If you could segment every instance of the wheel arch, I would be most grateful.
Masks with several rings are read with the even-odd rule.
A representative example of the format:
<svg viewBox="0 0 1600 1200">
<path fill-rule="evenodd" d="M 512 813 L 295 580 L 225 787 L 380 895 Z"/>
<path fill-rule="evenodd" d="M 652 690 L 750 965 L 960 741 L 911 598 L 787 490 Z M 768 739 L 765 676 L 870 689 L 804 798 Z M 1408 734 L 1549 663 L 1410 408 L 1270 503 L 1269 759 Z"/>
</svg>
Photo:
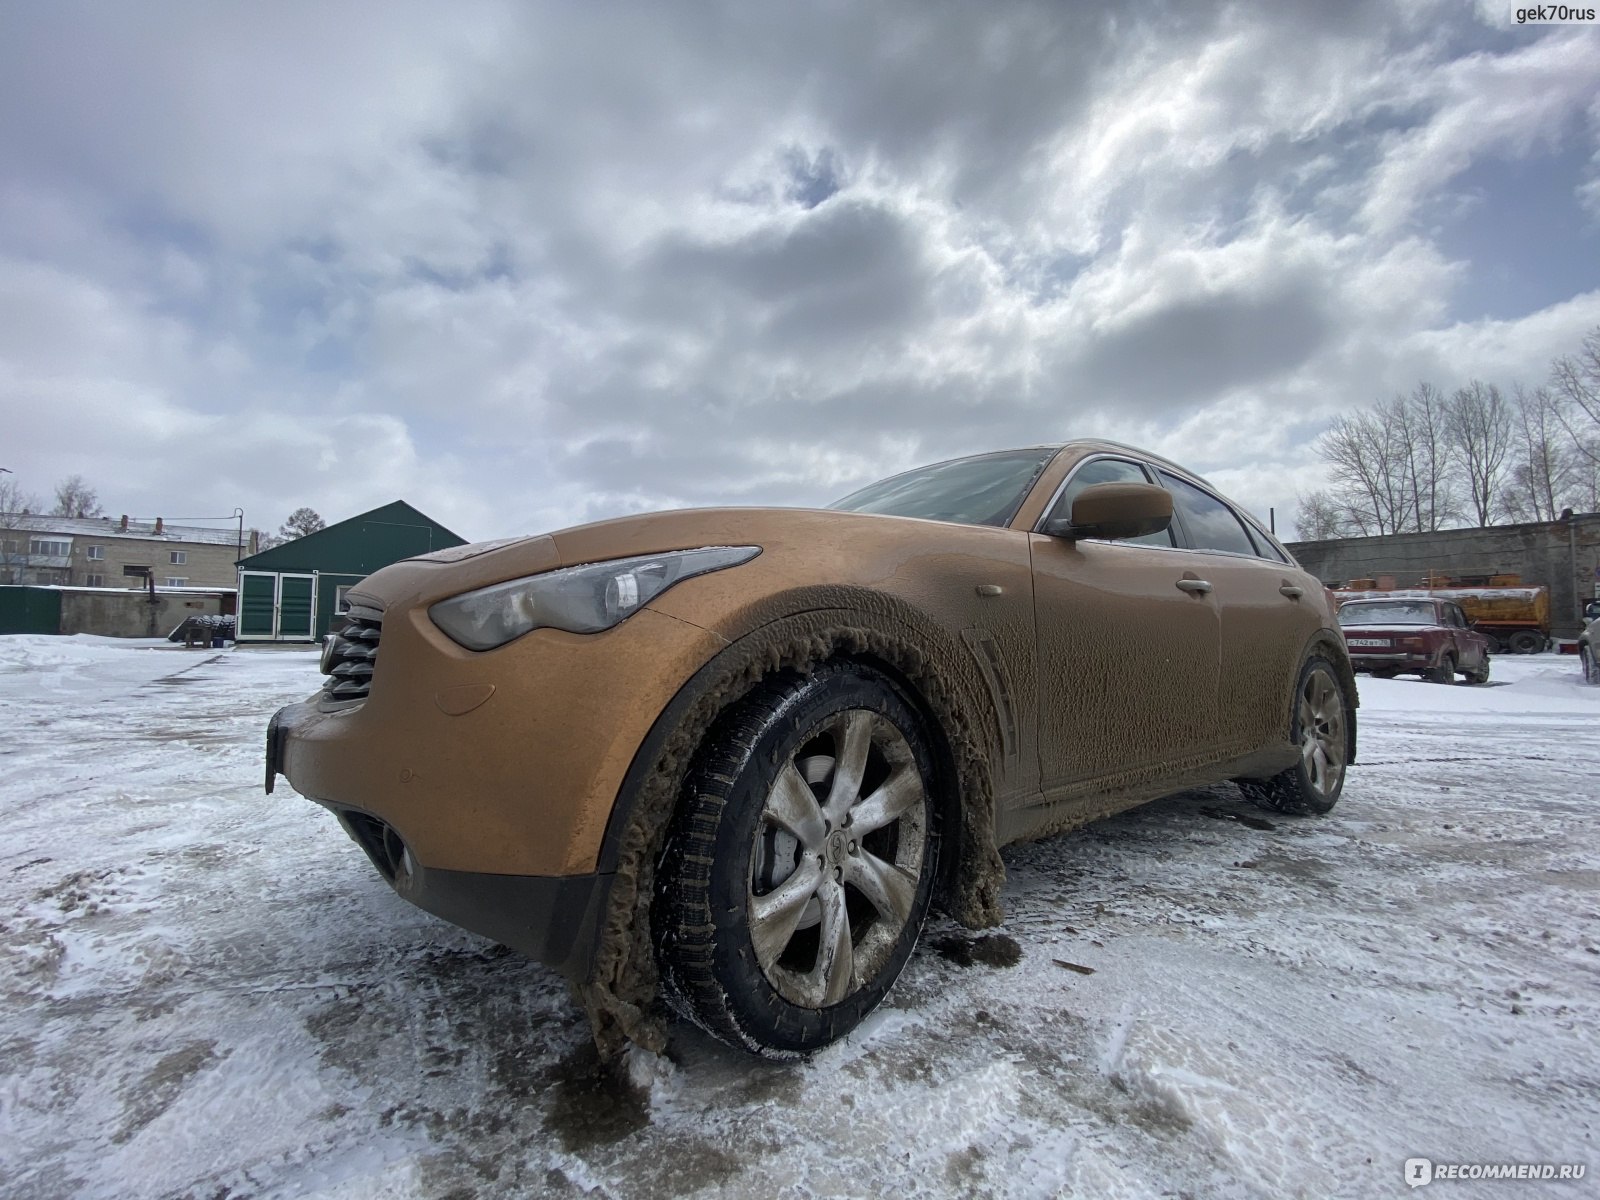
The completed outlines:
<svg viewBox="0 0 1600 1200">
<path fill-rule="evenodd" d="M 927 724 L 939 775 L 942 856 L 934 901 L 965 925 L 976 928 L 998 924 L 1004 869 L 994 842 L 993 766 L 1000 747 L 999 721 L 970 650 L 908 604 L 880 593 L 869 593 L 847 606 L 805 609 L 759 624 L 724 648 L 692 675 L 663 709 L 630 763 L 602 840 L 599 868 L 611 881 L 589 978 L 577 984 L 602 1054 L 616 1054 L 630 1040 L 656 1050 L 665 1044 L 665 1030 L 654 1005 L 658 986 L 651 915 L 656 870 L 687 773 L 712 725 L 770 675 L 787 669 L 807 673 L 822 663 L 845 657 L 869 664 L 898 687 Z"/>
</svg>

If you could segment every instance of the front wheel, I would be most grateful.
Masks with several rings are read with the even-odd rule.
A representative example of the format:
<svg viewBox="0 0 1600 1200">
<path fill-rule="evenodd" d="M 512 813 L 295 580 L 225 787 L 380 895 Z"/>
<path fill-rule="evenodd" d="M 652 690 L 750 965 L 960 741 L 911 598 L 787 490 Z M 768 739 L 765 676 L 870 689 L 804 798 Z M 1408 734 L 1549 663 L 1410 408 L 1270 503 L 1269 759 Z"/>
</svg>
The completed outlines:
<svg viewBox="0 0 1600 1200">
<path fill-rule="evenodd" d="M 1592 647 L 1588 645 L 1579 647 L 1579 655 L 1585 682 L 1591 684 L 1600 684 L 1600 665 L 1597 661 Z"/>
<path fill-rule="evenodd" d="M 1467 672 L 1466 677 L 1468 683 L 1474 685 L 1480 685 L 1488 682 L 1491 674 L 1491 660 L 1489 654 L 1484 654 L 1479 668 L 1473 671 Z"/>
<path fill-rule="evenodd" d="M 1328 813 L 1340 797 L 1349 755 L 1350 703 L 1338 674 L 1330 660 L 1315 654 L 1302 665 L 1291 709 L 1290 738 L 1300 749 L 1300 761 L 1269 780 L 1239 780 L 1239 785 L 1246 797 L 1263 808 L 1284 813 Z"/>
<path fill-rule="evenodd" d="M 843 661 L 823 665 L 808 676 L 786 674 L 767 681 L 715 725 L 690 775 L 661 864 L 656 905 L 657 953 L 669 1002 L 683 1015 L 731 1045 L 771 1058 L 802 1056 L 847 1034 L 883 999 L 911 955 L 931 901 L 939 845 L 934 766 L 924 722 L 891 679 L 865 664 Z"/>
</svg>

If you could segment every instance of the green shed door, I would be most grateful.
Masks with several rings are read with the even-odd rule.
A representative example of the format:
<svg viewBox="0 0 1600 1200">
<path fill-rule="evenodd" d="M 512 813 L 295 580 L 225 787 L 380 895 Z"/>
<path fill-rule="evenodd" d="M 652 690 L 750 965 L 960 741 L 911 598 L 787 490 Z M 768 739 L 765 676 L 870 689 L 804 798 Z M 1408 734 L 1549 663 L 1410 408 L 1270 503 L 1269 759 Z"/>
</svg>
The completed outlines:
<svg viewBox="0 0 1600 1200">
<path fill-rule="evenodd" d="M 239 609 L 237 620 L 237 637 L 241 640 L 270 640 L 275 636 L 276 592 L 277 575 L 272 573 L 242 572 Z"/>
<path fill-rule="evenodd" d="M 310 575 L 294 575 L 284 574 L 279 577 L 278 636 L 282 640 L 311 640 L 313 636 L 314 597 L 314 578 Z"/>
</svg>

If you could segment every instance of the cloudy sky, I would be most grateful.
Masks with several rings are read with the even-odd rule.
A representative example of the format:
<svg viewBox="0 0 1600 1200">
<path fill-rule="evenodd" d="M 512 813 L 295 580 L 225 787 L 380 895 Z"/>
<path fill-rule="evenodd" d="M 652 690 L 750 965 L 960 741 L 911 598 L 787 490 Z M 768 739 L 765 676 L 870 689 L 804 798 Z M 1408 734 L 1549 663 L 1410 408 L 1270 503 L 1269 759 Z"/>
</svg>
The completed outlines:
<svg viewBox="0 0 1600 1200">
<path fill-rule="evenodd" d="M 1514 25 L 1511 3 L 1040 3 L 383 3 L 0 4 L 0 464 L 42 496 L 65 474 L 84 474 L 111 514 L 205 516 L 245 508 L 249 524 L 273 528 L 302 503 L 335 520 L 402 496 L 472 540 L 536 531 L 647 508 L 733 503 L 815 505 L 906 466 L 975 450 L 1106 435 L 1176 456 L 1285 530 L 1297 491 L 1321 482 L 1310 444 L 1332 416 L 1427 380 L 1535 381 L 1600 320 L 1600 27 Z"/>
</svg>

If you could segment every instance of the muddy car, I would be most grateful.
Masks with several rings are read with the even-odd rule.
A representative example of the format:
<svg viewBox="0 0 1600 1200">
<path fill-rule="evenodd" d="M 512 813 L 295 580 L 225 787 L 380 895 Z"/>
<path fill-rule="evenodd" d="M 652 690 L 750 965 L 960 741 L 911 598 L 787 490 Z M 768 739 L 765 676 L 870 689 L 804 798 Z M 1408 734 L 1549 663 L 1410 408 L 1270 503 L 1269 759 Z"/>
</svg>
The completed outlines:
<svg viewBox="0 0 1600 1200">
<path fill-rule="evenodd" d="M 1584 680 L 1590 684 L 1600 684 L 1600 642 L 1600 614 L 1590 620 L 1579 636 L 1577 649 Z"/>
<path fill-rule="evenodd" d="M 657 996 L 726 1042 L 772 1058 L 801 1055 L 844 1035 L 881 1001 L 911 954 L 932 903 L 974 928 L 999 921 L 1000 845 L 1057 832 L 1188 787 L 1235 779 L 1256 802 L 1280 811 L 1327 812 L 1337 800 L 1356 745 L 1354 678 L 1329 596 L 1260 524 L 1181 466 L 1113 443 L 1079 442 L 984 454 L 913 470 L 867 487 L 825 510 L 723 509 L 658 513 L 426 555 L 382 569 L 352 590 L 347 625 L 325 646 L 323 691 L 276 714 L 268 730 L 267 791 L 280 771 L 300 793 L 331 809 L 391 887 L 418 906 L 558 967 L 579 986 L 603 1048 L 662 1042 Z"/>
<path fill-rule="evenodd" d="M 1491 639 L 1473 629 L 1457 603 L 1435 598 L 1385 598 L 1344 601 L 1338 615 L 1354 669 L 1382 678 L 1392 678 L 1400 674 L 1415 674 L 1437 683 L 1454 683 L 1459 672 L 1469 684 L 1483 684 L 1490 678 Z"/>
</svg>

